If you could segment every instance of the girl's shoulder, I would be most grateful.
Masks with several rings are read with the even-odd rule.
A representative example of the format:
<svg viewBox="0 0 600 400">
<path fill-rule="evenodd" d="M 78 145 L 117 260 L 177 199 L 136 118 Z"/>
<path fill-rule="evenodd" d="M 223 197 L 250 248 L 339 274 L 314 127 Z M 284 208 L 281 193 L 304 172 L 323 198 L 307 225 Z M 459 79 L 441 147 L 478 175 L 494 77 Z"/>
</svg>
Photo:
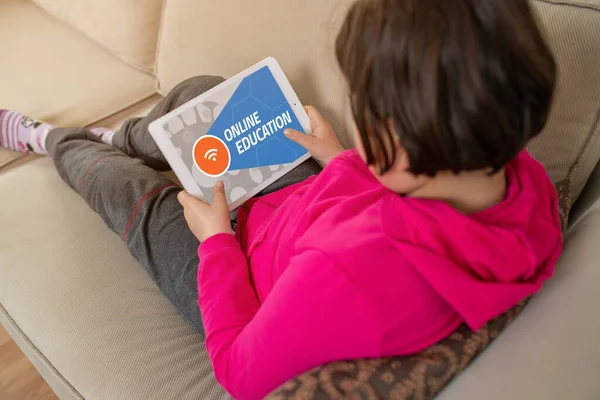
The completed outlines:
<svg viewBox="0 0 600 400">
<path fill-rule="evenodd" d="M 354 148 L 354 149 L 347 150 L 341 153 L 330 162 L 327 167 L 330 168 L 343 168 L 350 169 L 359 174 L 364 176 L 364 177 L 374 181 L 377 181 L 362 158 L 358 152 L 358 150 Z"/>
</svg>

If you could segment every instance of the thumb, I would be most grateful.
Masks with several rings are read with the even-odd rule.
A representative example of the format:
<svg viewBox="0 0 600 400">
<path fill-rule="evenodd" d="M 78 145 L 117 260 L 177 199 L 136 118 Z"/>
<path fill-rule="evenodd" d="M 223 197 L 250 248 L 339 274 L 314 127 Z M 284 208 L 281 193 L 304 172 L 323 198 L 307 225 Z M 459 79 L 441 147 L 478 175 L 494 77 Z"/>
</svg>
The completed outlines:
<svg viewBox="0 0 600 400">
<path fill-rule="evenodd" d="M 212 208 L 218 212 L 222 212 L 229 213 L 229 207 L 228 202 L 226 197 L 224 185 L 222 181 L 218 181 L 215 186 L 213 192 L 213 199 Z"/>
<path fill-rule="evenodd" d="M 313 129 L 319 126 L 327 123 L 327 122 L 320 112 L 315 107 L 311 106 L 307 106 L 306 105 L 305 110 L 311 122 L 311 127 L 312 125 Z"/>
<path fill-rule="evenodd" d="M 293 129 L 287 129 L 284 131 L 284 135 L 293 141 L 300 145 L 306 149 L 310 152 L 315 143 L 313 142 L 317 139 L 312 136 L 303 133 Z"/>
</svg>

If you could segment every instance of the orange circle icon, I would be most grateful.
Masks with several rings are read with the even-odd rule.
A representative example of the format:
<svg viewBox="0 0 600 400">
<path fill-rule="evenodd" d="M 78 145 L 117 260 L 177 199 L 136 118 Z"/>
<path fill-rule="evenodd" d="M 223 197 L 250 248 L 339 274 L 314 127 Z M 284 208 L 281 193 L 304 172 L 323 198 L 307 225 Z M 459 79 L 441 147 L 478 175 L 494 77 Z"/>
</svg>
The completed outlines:
<svg viewBox="0 0 600 400">
<path fill-rule="evenodd" d="M 205 174 L 212 177 L 217 177 L 222 175 L 228 171 L 231 162 L 231 158 L 229 150 L 225 143 L 220 138 L 210 135 L 204 135 L 195 142 L 193 149 L 193 155 L 196 166 Z"/>
</svg>

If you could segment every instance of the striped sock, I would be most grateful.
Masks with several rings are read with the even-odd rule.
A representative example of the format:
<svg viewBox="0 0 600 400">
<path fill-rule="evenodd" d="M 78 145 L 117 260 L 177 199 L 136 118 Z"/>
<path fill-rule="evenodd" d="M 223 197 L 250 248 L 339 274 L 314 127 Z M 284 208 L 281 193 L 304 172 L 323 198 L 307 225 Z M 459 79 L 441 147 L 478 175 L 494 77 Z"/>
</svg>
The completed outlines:
<svg viewBox="0 0 600 400">
<path fill-rule="evenodd" d="M 48 153 L 45 147 L 46 136 L 53 126 L 39 121 L 36 121 L 23 114 L 0 109 L 0 147 L 6 148 L 24 153 L 33 153 L 43 155 L 47 155 Z"/>
<path fill-rule="evenodd" d="M 93 128 L 89 128 L 89 131 L 100 138 L 105 144 L 112 145 L 114 135 L 116 134 L 116 131 L 105 128 L 99 127 L 95 127 Z"/>
</svg>

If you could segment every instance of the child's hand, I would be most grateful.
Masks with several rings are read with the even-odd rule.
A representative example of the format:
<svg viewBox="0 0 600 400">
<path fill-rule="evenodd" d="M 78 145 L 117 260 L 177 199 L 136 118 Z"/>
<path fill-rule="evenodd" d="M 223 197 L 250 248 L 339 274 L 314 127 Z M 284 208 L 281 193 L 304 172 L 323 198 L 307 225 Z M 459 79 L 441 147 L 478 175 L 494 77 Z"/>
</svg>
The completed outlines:
<svg viewBox="0 0 600 400">
<path fill-rule="evenodd" d="M 312 131 L 312 135 L 307 135 L 292 129 L 287 129 L 283 132 L 287 137 L 305 148 L 309 151 L 311 155 L 325 165 L 344 150 L 330 124 L 324 118 L 317 109 L 308 105 L 305 109 L 310 119 L 310 123 Z"/>
<path fill-rule="evenodd" d="M 183 190 L 178 195 L 178 199 L 180 203 L 184 208 L 184 215 L 190 229 L 197 239 L 201 242 L 216 234 L 225 233 L 232 234 L 229 209 L 224 189 L 223 182 L 217 182 L 214 190 L 212 206 L 200 200 L 195 198 Z"/>
</svg>

